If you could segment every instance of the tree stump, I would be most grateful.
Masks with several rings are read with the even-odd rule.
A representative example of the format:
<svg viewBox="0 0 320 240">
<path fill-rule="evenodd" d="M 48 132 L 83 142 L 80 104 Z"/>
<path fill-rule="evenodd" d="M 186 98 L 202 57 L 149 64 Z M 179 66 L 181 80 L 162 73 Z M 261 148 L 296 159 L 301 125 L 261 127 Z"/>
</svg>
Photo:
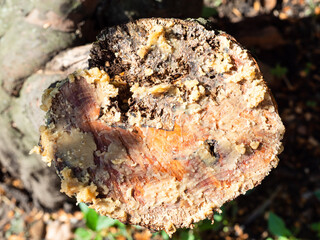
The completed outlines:
<svg viewBox="0 0 320 240">
<path fill-rule="evenodd" d="M 62 191 L 71 196 L 76 196 L 78 202 L 85 202 L 100 213 L 130 224 L 135 224 L 158 230 L 163 229 L 170 234 L 177 228 L 190 226 L 201 219 L 213 217 L 213 211 L 217 211 L 225 203 L 259 184 L 262 180 L 278 162 L 277 154 L 281 151 L 281 141 L 284 129 L 274 101 L 252 56 L 230 36 L 222 32 L 212 30 L 207 26 L 193 20 L 161 19 L 144 19 L 109 28 L 102 32 L 92 47 L 88 70 L 79 71 L 47 89 L 42 98 L 42 109 L 46 111 L 46 125 L 41 127 L 41 136 L 38 150 L 48 164 L 53 164 L 62 180 Z"/>
</svg>

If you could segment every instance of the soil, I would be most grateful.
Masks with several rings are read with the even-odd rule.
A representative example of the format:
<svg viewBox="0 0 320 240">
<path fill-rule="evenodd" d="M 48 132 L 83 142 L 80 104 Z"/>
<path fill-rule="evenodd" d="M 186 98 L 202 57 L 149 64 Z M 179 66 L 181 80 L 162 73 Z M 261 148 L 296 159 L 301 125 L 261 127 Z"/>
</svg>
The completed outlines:
<svg viewBox="0 0 320 240">
<path fill-rule="evenodd" d="M 273 236 L 268 229 L 268 212 L 273 212 L 282 218 L 295 237 L 299 239 L 317 239 L 316 234 L 310 227 L 313 223 L 320 222 L 320 200 L 315 193 L 320 190 L 320 72 L 319 64 L 320 60 L 320 8 L 319 1 L 308 1 L 304 0 L 296 1 L 250 1 L 234 0 L 213 1 L 205 0 L 206 10 L 216 29 L 220 29 L 232 35 L 254 55 L 263 71 L 268 84 L 278 104 L 278 110 L 286 128 L 286 133 L 284 139 L 284 151 L 279 157 L 281 162 L 260 185 L 246 194 L 225 205 L 224 214 L 225 223 L 217 230 L 208 230 L 201 233 L 202 239 L 265 239 Z M 0 238 L 23 239 L 51 239 L 52 231 L 65 231 L 65 236 L 72 238 L 72 231 L 78 226 L 83 226 L 81 215 L 73 204 L 66 204 L 63 209 L 55 209 L 51 214 L 43 209 L 35 208 L 32 198 L 18 179 L 9 174 L 5 169 L 1 167 L 0 178 Z M 136 239 L 150 239 L 151 234 L 142 234 L 140 229 L 138 233 L 134 234 Z"/>
</svg>

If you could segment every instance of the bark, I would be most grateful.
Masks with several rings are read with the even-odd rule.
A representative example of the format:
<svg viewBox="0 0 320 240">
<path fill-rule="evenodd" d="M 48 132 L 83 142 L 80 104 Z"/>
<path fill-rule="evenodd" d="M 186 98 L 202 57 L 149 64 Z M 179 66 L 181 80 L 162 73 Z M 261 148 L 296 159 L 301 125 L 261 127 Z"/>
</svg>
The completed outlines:
<svg viewBox="0 0 320 240">
<path fill-rule="evenodd" d="M 19 16 L 15 18 L 7 25 L 3 27 L 0 45 L 0 82 L 3 88 L 10 94 L 18 95 L 21 86 L 25 78 L 29 76 L 35 71 L 45 64 L 55 53 L 71 46 L 75 43 L 77 24 L 85 18 L 89 14 L 80 2 L 68 0 L 61 0 L 57 1 L 51 0 L 44 3 L 41 1 L 35 1 L 26 6 L 21 4 L 25 16 Z M 15 14 L 18 9 L 9 7 L 9 1 L 6 1 L 3 9 L 8 11 L 10 16 Z M 5 15 L 0 18 L 2 22 L 7 21 L 7 16 Z"/>
</svg>

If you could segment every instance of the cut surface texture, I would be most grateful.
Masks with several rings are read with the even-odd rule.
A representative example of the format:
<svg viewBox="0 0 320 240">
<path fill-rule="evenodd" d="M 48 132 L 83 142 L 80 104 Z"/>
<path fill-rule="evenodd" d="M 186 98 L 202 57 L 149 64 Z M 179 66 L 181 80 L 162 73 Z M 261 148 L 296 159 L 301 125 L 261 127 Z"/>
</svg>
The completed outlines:
<svg viewBox="0 0 320 240">
<path fill-rule="evenodd" d="M 284 127 L 277 112 L 275 104 L 256 63 L 249 53 L 227 34 L 207 29 L 196 21 L 169 19 L 143 19 L 131 23 L 106 29 L 93 45 L 88 70 L 79 70 L 67 79 L 52 86 L 44 92 L 42 109 L 46 111 L 47 124 L 40 129 L 41 135 L 39 149 L 45 161 L 55 166 L 62 180 L 62 191 L 71 196 L 75 196 L 79 202 L 85 202 L 100 213 L 127 223 L 144 226 L 156 230 L 162 229 L 172 234 L 176 228 L 187 227 L 200 220 L 213 217 L 213 212 L 227 202 L 257 185 L 278 162 L 277 154 L 281 151 L 281 140 L 284 133 Z"/>
</svg>

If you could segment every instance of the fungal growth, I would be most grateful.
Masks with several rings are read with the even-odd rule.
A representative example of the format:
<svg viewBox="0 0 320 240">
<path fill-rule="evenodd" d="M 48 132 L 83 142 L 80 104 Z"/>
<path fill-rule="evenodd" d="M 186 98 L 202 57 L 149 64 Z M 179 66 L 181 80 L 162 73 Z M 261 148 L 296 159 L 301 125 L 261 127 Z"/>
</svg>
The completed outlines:
<svg viewBox="0 0 320 240">
<path fill-rule="evenodd" d="M 163 229 L 170 234 L 180 227 L 188 227 L 200 220 L 213 217 L 213 211 L 218 211 L 222 205 L 257 185 L 278 162 L 277 154 L 281 151 L 281 140 L 284 133 L 284 128 L 277 112 L 275 104 L 256 63 L 249 53 L 230 36 L 222 32 L 209 30 L 196 21 L 169 19 L 144 19 L 109 28 L 102 32 L 92 47 L 89 69 L 80 70 L 45 91 L 41 108 L 47 112 L 46 125 L 41 127 L 39 147 L 40 152 L 46 162 L 55 166 L 62 182 L 61 190 L 71 197 L 76 197 L 78 202 L 85 202 L 100 213 L 127 223 L 144 226 L 156 230 Z"/>
</svg>

